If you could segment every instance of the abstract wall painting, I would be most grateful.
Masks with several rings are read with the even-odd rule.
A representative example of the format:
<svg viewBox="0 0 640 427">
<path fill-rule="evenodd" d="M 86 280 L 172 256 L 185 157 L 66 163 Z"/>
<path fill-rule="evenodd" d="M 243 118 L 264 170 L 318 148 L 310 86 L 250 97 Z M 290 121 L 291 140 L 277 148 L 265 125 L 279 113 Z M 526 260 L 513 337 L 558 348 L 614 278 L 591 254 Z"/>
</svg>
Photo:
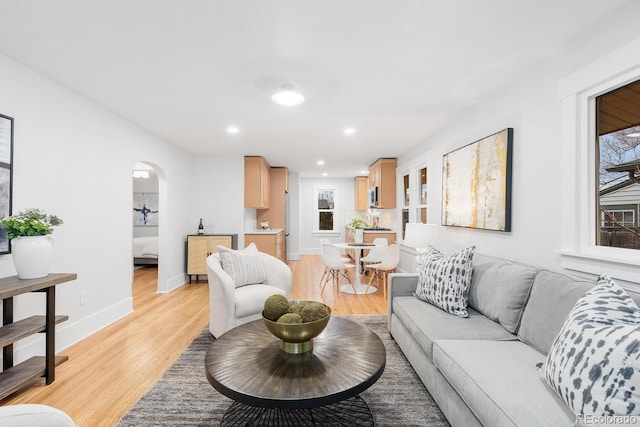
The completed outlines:
<svg viewBox="0 0 640 427">
<path fill-rule="evenodd" d="M 513 128 L 508 128 L 485 138 L 443 155 L 443 186 L 442 209 L 442 225 L 501 231 L 507 232 L 511 231 L 511 189 Z"/>
<path fill-rule="evenodd" d="M 133 193 L 133 226 L 158 226 L 158 201 L 159 203 L 158 193 Z"/>
<path fill-rule="evenodd" d="M 0 218 L 4 218 L 12 214 L 12 171 L 13 137 L 13 118 L 0 114 Z M 0 254 L 6 254 L 10 253 L 10 242 L 4 227 L 0 227 Z"/>
</svg>

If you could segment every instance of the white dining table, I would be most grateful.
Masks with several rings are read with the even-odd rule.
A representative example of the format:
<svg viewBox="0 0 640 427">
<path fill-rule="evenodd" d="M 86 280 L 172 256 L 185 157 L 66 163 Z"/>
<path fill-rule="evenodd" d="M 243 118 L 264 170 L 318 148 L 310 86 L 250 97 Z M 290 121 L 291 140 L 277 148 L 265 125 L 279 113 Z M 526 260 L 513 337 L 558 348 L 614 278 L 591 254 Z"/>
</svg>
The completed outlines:
<svg viewBox="0 0 640 427">
<path fill-rule="evenodd" d="M 372 249 L 375 245 L 367 243 L 360 244 L 350 243 L 334 243 L 334 246 L 341 249 L 354 249 L 356 254 L 355 265 L 356 265 L 355 272 L 355 277 L 353 285 L 351 284 L 345 284 L 341 285 L 340 290 L 342 293 L 354 294 L 354 287 L 356 294 L 369 294 L 377 292 L 377 288 L 373 286 L 369 286 L 361 282 L 360 264 L 361 250 L 364 249 Z"/>
</svg>

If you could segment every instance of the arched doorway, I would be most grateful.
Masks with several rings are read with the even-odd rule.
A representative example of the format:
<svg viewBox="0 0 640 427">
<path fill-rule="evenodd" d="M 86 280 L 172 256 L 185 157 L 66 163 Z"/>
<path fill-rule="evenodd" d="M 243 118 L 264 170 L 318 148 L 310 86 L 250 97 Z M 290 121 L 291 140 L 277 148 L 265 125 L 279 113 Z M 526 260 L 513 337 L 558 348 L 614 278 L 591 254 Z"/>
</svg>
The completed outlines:
<svg viewBox="0 0 640 427">
<path fill-rule="evenodd" d="M 163 212 L 166 212 L 166 182 L 164 173 L 161 168 L 150 162 L 140 161 L 135 164 L 132 171 L 133 187 L 133 233 L 133 261 L 132 266 L 134 270 L 140 268 L 157 268 L 155 292 L 165 292 L 166 282 L 162 259 L 163 223 Z"/>
</svg>

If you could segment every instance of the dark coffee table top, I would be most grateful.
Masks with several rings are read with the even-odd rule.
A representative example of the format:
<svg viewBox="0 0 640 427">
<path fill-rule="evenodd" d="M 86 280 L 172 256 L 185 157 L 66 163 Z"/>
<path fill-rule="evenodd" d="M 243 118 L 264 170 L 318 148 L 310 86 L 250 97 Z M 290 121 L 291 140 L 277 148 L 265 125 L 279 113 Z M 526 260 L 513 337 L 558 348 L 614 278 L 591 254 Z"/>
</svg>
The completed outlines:
<svg viewBox="0 0 640 427">
<path fill-rule="evenodd" d="M 261 319 L 237 327 L 225 333 L 212 344 L 206 353 L 205 366 L 207 378 L 216 390 L 236 401 L 258 407 L 291 409 L 312 408 L 335 403 L 357 395 L 374 384 L 384 371 L 386 360 L 386 351 L 380 338 L 368 328 L 346 319 L 332 316 L 326 328 L 314 341 L 314 351 L 298 355 L 289 354 L 280 350 L 280 341 L 267 330 Z"/>
</svg>

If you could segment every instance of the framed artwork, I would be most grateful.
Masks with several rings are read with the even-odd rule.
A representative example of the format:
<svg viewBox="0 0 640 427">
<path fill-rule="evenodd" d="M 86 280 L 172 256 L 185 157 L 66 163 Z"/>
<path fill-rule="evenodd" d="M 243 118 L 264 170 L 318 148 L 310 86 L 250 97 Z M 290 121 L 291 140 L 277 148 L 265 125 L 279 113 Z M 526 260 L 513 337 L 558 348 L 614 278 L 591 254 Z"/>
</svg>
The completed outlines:
<svg viewBox="0 0 640 427">
<path fill-rule="evenodd" d="M 133 225 L 145 227 L 145 226 L 158 227 L 158 193 L 133 193 Z"/>
<path fill-rule="evenodd" d="M 443 155 L 443 186 L 442 209 L 442 225 L 474 228 L 507 232 L 511 231 L 511 192 L 513 129 L 508 128 L 480 140 Z"/>
<path fill-rule="evenodd" d="M 12 214 L 12 171 L 13 149 L 13 118 L 0 114 L 0 218 L 4 218 Z M 0 254 L 7 254 L 11 252 L 10 242 L 7 235 L 5 227 L 0 226 Z"/>
</svg>

